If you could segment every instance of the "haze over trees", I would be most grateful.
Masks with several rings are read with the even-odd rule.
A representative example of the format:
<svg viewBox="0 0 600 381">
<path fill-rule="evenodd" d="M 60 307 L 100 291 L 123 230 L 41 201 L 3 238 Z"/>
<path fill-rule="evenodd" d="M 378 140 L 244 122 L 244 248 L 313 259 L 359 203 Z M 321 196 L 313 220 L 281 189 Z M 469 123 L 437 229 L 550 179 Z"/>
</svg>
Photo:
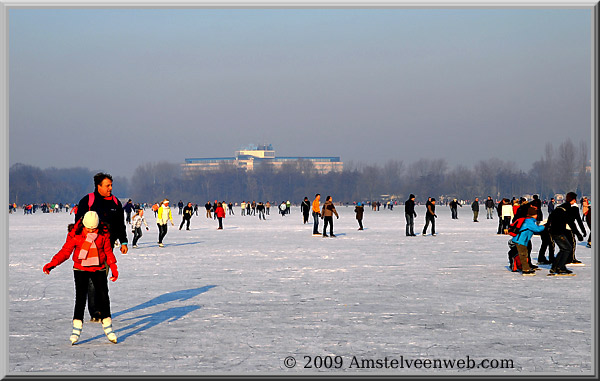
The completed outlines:
<svg viewBox="0 0 600 381">
<path fill-rule="evenodd" d="M 381 200 L 386 194 L 404 202 L 410 193 L 417 195 L 417 200 L 422 201 L 429 197 L 447 196 L 465 200 L 480 198 L 518 197 L 527 194 L 539 194 L 543 200 L 570 191 L 589 196 L 591 192 L 591 177 L 588 145 L 582 141 L 578 146 L 567 140 L 556 147 L 551 143 L 546 144 L 543 156 L 526 172 L 518 168 L 515 162 L 493 158 L 474 162 L 471 168 L 461 164 L 451 169 L 444 158 L 422 159 L 409 163 L 399 160 L 390 160 L 382 165 L 347 162 L 342 172 L 318 174 L 311 162 L 302 160 L 287 163 L 277 170 L 267 164 L 255 166 L 255 170 L 247 172 L 230 165 L 222 164 L 218 170 L 185 173 L 180 164 L 164 162 L 142 164 L 138 166 L 130 179 L 115 177 L 113 193 L 119 197 L 131 198 L 136 202 L 154 203 L 166 197 L 174 201 L 182 200 L 202 204 L 213 200 L 237 202 L 245 200 L 299 202 L 306 196 L 312 199 L 315 193 L 332 196 L 335 202 Z M 55 168 L 43 169 L 23 164 L 15 164 L 9 170 L 9 202 L 26 203 L 58 202 L 73 203 L 94 189 L 93 176 L 97 171 L 81 168 L 59 169 Z"/>
</svg>

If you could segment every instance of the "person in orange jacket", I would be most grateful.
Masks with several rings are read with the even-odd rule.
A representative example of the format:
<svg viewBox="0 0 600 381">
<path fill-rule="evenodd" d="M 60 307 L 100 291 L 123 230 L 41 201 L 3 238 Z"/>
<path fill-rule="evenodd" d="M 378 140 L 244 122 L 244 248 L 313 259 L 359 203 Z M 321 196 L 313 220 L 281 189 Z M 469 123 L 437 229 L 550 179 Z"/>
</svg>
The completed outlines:
<svg viewBox="0 0 600 381">
<path fill-rule="evenodd" d="M 319 219 L 321 217 L 320 202 L 320 195 L 321 194 L 317 193 L 313 202 L 312 203 L 312 214 L 314 222 L 313 231 L 313 235 L 318 236 L 320 236 L 321 233 L 318 231 Z"/>
<path fill-rule="evenodd" d="M 75 285 L 75 305 L 73 317 L 73 327 L 70 340 L 73 345 L 78 341 L 82 330 L 83 319 L 88 295 L 88 286 L 90 279 L 94 286 L 96 295 L 96 308 L 99 313 L 103 329 L 110 342 L 117 343 L 117 338 L 112 328 L 112 324 L 106 272 L 106 265 L 110 268 L 112 274 L 111 281 L 116 281 L 118 277 L 117 261 L 113 253 L 108 228 L 104 223 L 100 223 L 98 214 L 94 211 L 88 211 L 81 220 L 78 220 L 68 234 L 66 241 L 58 253 L 43 268 L 43 272 L 47 274 L 53 269 L 67 260 L 72 255 Z"/>
</svg>

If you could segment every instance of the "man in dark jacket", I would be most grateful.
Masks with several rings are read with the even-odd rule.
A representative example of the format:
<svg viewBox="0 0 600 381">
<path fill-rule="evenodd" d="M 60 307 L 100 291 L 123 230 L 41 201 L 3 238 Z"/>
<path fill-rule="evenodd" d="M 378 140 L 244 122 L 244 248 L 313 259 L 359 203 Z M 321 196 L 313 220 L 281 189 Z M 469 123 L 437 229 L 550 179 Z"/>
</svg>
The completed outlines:
<svg viewBox="0 0 600 381">
<path fill-rule="evenodd" d="M 426 206 L 427 210 L 426 211 L 425 219 L 426 221 L 422 234 L 425 235 L 428 227 L 431 222 L 431 235 L 434 236 L 436 235 L 435 230 L 435 218 L 437 218 L 437 215 L 435 213 L 435 205 L 436 201 L 435 198 L 430 198 L 427 203 Z"/>
<path fill-rule="evenodd" d="M 183 208 L 183 216 L 179 229 L 180 230 L 181 230 L 185 222 L 186 226 L 186 230 L 190 230 L 189 228 L 193 212 L 193 207 L 191 202 L 187 202 L 189 203 Z"/>
<path fill-rule="evenodd" d="M 476 222 L 480 222 L 478 221 L 479 207 L 479 201 L 477 197 L 476 197 L 474 202 L 473 202 L 471 206 L 473 213 L 473 221 Z"/>
<path fill-rule="evenodd" d="M 124 212 L 122 204 L 116 197 L 112 195 L 112 177 L 108 174 L 100 172 L 94 176 L 95 191 L 85 196 L 80 200 L 75 217 L 75 222 L 79 221 L 90 210 L 95 211 L 98 215 L 100 221 L 107 225 L 109 230 L 111 247 L 114 247 L 116 240 L 119 240 L 121 253 L 125 254 L 129 251 L 127 246 L 128 242 L 124 217 Z M 95 294 L 95 290 L 90 279 L 88 290 L 88 309 L 93 321 L 100 321 L 99 317 L 100 312 L 96 311 Z M 108 276 L 108 265 L 106 271 Z"/>
<path fill-rule="evenodd" d="M 303 222 L 305 225 L 308 221 L 309 216 L 311 208 L 311 204 L 308 198 L 306 196 L 301 204 L 301 209 L 303 216 Z"/>
<path fill-rule="evenodd" d="M 569 274 L 573 272 L 566 268 L 566 264 L 569 260 L 572 254 L 573 247 L 567 227 L 568 225 L 572 233 L 576 235 L 579 241 L 583 241 L 583 236 L 577 229 L 575 222 L 575 217 L 571 211 L 572 205 L 576 203 L 577 194 L 573 192 L 569 192 L 566 196 L 566 202 L 555 208 L 549 217 L 547 222 L 552 239 L 559 248 L 559 253 L 558 253 L 550 271 L 551 274 Z"/>
<path fill-rule="evenodd" d="M 493 219 L 493 212 L 495 205 L 495 203 L 491 196 L 488 196 L 487 201 L 486 199 L 485 204 L 487 215 L 487 219 Z"/>
<path fill-rule="evenodd" d="M 405 201 L 405 207 L 406 229 L 406 236 L 417 236 L 414 233 L 414 219 L 417 215 L 414 209 L 415 205 L 415 195 L 410 193 L 409 199 Z"/>
<path fill-rule="evenodd" d="M 456 198 L 449 203 L 449 204 L 451 211 L 452 219 L 458 219 L 457 214 L 458 213 L 457 210 L 458 206 L 462 207 L 463 206 L 459 203 L 458 203 Z"/>
</svg>

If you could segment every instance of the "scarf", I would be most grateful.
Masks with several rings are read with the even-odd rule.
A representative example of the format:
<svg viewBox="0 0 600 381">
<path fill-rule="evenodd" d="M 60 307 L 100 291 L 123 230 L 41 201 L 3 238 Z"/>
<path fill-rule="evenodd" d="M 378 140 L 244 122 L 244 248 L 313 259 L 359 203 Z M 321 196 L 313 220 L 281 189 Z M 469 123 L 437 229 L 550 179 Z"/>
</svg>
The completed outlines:
<svg viewBox="0 0 600 381">
<path fill-rule="evenodd" d="M 81 262 L 82 266 L 100 266 L 98 251 L 95 241 L 98 235 L 97 233 L 88 233 L 85 240 L 82 245 L 78 258 L 82 260 Z"/>
</svg>

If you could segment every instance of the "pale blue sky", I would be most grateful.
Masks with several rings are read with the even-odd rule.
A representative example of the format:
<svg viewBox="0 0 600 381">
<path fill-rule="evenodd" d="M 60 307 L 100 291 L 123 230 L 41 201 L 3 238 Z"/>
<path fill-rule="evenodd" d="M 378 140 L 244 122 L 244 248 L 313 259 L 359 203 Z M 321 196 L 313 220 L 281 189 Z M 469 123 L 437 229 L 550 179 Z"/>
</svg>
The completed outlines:
<svg viewBox="0 0 600 381">
<path fill-rule="evenodd" d="M 272 143 L 278 156 L 340 156 L 344 162 L 381 163 L 393 158 L 408 163 L 424 158 L 445 158 L 451 167 L 493 157 L 515 161 L 525 169 L 542 156 L 546 142 L 560 143 L 569 136 L 575 143 L 591 140 L 591 9 L 188 9 L 184 10 L 148 9 L 9 9 L 9 93 L 10 165 L 19 162 L 45 168 L 83 166 L 129 176 L 139 164 L 162 161 L 181 163 L 188 157 L 232 156 L 234 151 L 250 143 Z"/>
</svg>

